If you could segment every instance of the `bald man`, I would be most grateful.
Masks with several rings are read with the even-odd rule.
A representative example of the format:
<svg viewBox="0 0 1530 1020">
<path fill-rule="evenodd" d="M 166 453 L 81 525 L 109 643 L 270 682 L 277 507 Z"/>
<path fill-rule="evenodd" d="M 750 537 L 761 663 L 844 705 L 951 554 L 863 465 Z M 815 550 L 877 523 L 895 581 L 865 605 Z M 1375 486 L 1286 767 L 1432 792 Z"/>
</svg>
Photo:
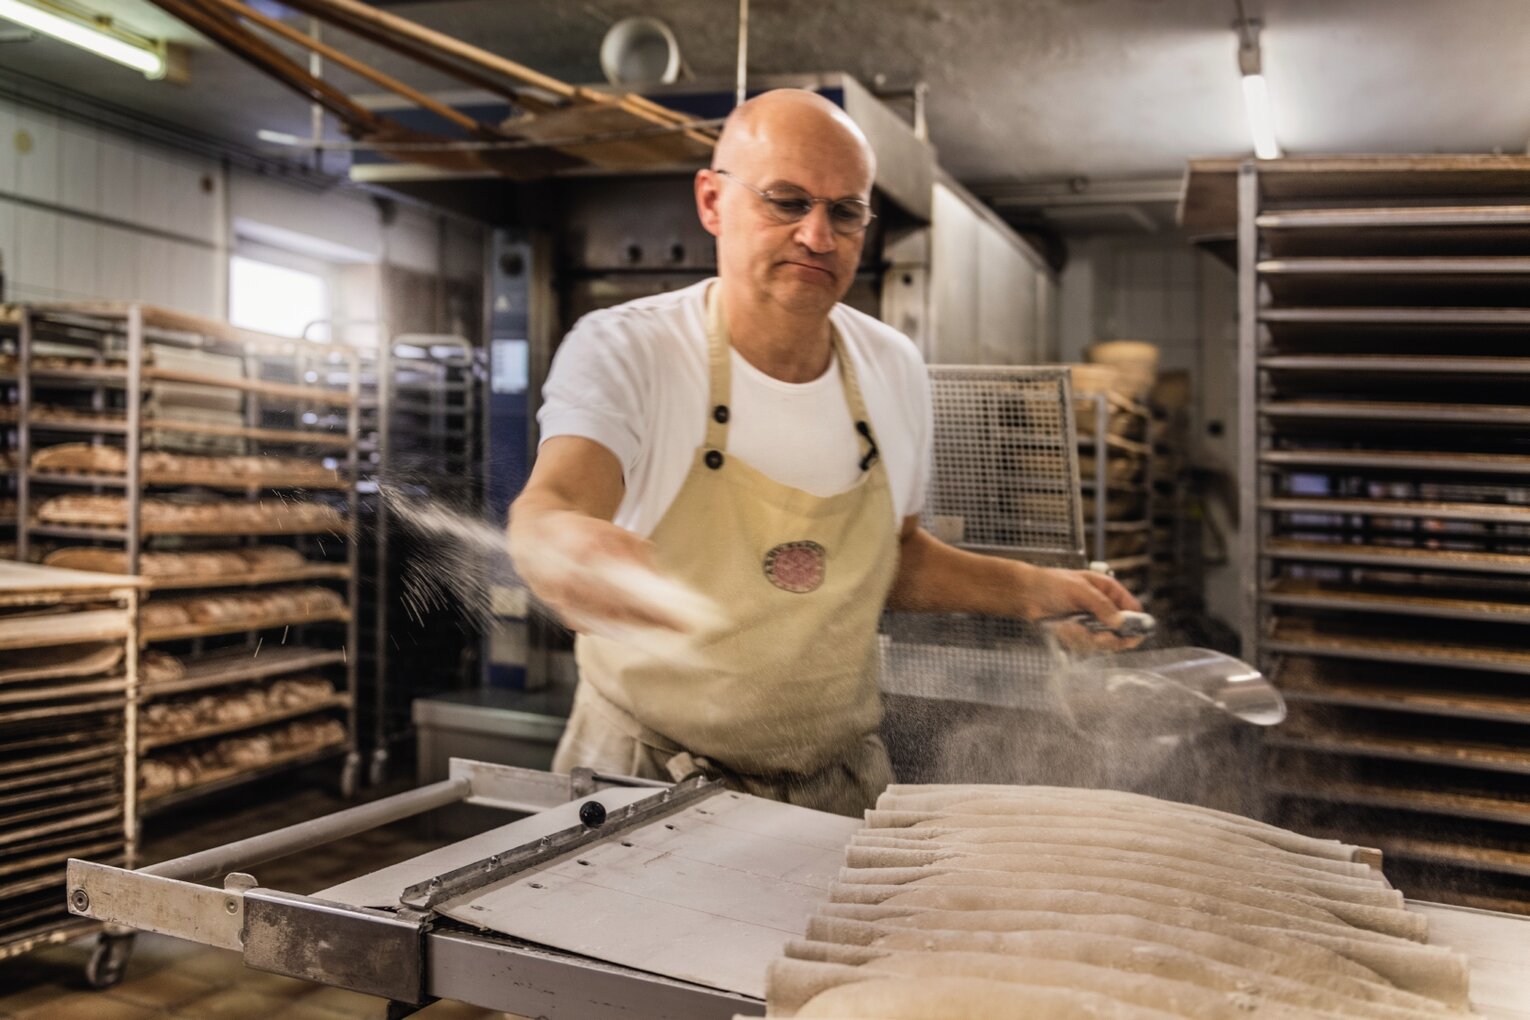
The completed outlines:
<svg viewBox="0 0 1530 1020">
<path fill-rule="evenodd" d="M 1083 610 L 1108 620 L 1138 603 L 1110 578 L 976 555 L 944 545 L 919 526 L 932 436 L 927 373 L 913 342 L 884 324 L 839 303 L 853 281 L 870 219 L 874 158 L 861 131 L 838 107 L 811 92 L 779 89 L 740 105 L 723 127 L 712 166 L 695 174 L 694 191 L 700 221 L 717 239 L 718 277 L 688 288 L 590 314 L 579 321 L 560 347 L 545 387 L 539 456 L 527 487 L 511 508 L 510 553 L 533 591 L 575 629 L 580 678 L 573 713 L 553 764 L 673 781 L 701 769 L 751 793 L 829 811 L 857 815 L 893 779 L 881 739 L 876 630 L 884 607 L 1033 619 Z M 643 577 L 682 583 L 710 597 L 719 611 L 703 621 L 677 619 L 675 603 L 643 596 Z M 631 639 L 667 630 L 672 641 Z"/>
</svg>

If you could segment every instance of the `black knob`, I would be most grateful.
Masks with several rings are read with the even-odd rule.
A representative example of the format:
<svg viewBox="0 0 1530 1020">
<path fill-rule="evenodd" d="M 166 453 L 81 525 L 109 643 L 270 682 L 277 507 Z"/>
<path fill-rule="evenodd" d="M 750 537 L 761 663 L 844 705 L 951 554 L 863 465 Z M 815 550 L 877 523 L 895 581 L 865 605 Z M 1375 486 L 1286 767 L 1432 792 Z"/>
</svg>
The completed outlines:
<svg viewBox="0 0 1530 1020">
<path fill-rule="evenodd" d="M 716 470 L 720 468 L 724 461 L 724 456 L 719 450 L 711 450 L 706 453 L 704 460 L 705 464 L 711 469 Z"/>
<path fill-rule="evenodd" d="M 595 828 L 603 824 L 607 817 L 607 812 L 604 806 L 600 802 L 592 800 L 583 804 L 579 811 L 579 819 L 586 827 Z"/>
<path fill-rule="evenodd" d="M 715 421 L 719 423 L 727 423 L 730 416 L 729 408 L 725 405 L 717 405 L 714 409 L 713 416 Z"/>
</svg>

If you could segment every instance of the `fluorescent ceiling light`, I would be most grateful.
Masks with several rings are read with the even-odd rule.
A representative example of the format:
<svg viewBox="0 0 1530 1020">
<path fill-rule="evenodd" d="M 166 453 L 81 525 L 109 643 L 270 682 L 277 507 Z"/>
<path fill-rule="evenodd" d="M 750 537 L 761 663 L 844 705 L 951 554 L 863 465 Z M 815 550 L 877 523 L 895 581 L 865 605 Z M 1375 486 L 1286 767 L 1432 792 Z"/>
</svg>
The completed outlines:
<svg viewBox="0 0 1530 1020">
<path fill-rule="evenodd" d="M 167 59 L 164 45 L 137 37 L 111 26 L 110 21 L 96 21 L 91 18 L 45 0 L 0 0 L 0 17 L 15 22 L 40 33 L 81 48 L 139 71 L 152 80 L 163 78 L 167 71 Z"/>
<path fill-rule="evenodd" d="M 1275 135 L 1273 112 L 1267 84 L 1262 72 L 1261 21 L 1244 16 L 1242 2 L 1238 1 L 1239 20 L 1233 26 L 1238 36 L 1238 60 L 1247 117 L 1256 155 L 1260 159 L 1278 159 L 1282 154 Z"/>
<path fill-rule="evenodd" d="M 1242 83 L 1246 112 L 1256 156 L 1261 159 L 1278 159 L 1282 154 L 1276 139 L 1272 109 L 1266 80 L 1261 73 L 1242 76 Z"/>
</svg>

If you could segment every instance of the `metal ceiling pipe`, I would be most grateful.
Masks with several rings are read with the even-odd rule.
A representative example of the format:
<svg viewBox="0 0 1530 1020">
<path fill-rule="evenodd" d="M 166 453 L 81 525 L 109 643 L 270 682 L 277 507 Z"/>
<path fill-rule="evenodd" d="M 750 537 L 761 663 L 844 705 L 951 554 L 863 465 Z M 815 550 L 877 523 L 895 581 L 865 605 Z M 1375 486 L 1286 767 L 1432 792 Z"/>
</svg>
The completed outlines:
<svg viewBox="0 0 1530 1020">
<path fill-rule="evenodd" d="M 738 49 L 736 75 L 736 106 L 740 106 L 746 101 L 747 60 L 749 25 L 749 0 L 740 0 L 739 7 Z"/>
</svg>

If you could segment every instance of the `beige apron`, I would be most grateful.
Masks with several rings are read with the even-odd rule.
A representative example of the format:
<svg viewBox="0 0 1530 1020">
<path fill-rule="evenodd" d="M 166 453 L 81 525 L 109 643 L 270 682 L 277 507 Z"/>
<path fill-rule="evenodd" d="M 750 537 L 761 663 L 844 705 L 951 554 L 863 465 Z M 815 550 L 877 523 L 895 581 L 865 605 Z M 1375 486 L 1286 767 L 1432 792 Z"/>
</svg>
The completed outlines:
<svg viewBox="0 0 1530 1020">
<path fill-rule="evenodd" d="M 859 481 L 843 493 L 821 497 L 781 484 L 727 453 L 730 346 L 715 284 L 707 299 L 710 389 L 705 439 L 680 490 L 652 535 L 660 570 L 716 599 L 728 616 L 726 623 L 697 636 L 695 663 L 676 664 L 599 637 L 579 635 L 575 650 L 581 678 L 572 715 L 553 764 L 561 772 L 578 765 L 648 778 L 677 779 L 700 768 L 750 793 L 852 815 L 870 806 L 893 777 L 878 731 L 881 718 L 876 626 L 897 570 L 899 549 L 890 491 L 853 368 L 837 329 L 831 337 L 863 456 Z"/>
</svg>

